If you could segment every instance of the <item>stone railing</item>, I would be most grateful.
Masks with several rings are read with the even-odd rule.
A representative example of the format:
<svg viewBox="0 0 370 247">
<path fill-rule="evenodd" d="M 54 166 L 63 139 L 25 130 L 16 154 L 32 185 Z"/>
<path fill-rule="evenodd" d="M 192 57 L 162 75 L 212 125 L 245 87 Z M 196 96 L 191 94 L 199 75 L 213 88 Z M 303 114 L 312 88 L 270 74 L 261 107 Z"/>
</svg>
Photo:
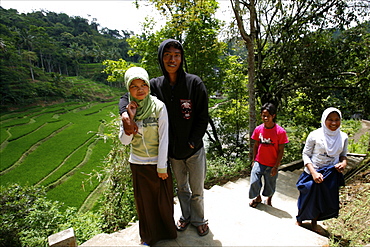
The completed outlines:
<svg viewBox="0 0 370 247">
<path fill-rule="evenodd" d="M 52 235 L 48 237 L 48 242 L 50 247 L 76 247 L 78 246 L 77 243 L 73 228 L 70 228 Z"/>
</svg>

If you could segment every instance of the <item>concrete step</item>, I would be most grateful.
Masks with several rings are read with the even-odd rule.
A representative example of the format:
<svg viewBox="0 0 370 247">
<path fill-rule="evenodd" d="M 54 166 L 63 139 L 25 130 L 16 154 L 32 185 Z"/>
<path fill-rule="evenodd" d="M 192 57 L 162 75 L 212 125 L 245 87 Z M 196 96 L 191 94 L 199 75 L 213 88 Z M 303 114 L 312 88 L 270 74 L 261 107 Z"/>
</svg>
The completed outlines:
<svg viewBox="0 0 370 247">
<path fill-rule="evenodd" d="M 291 171 L 284 171 L 286 172 L 281 172 L 281 174 L 284 174 L 289 177 L 295 182 L 297 181 L 300 175 L 299 173 L 299 175 Z"/>
<path fill-rule="evenodd" d="M 294 173 L 300 176 L 304 170 L 304 168 L 302 168 L 292 171 Z"/>
<path fill-rule="evenodd" d="M 304 228 L 295 225 L 295 217 L 297 213 L 297 205 L 298 192 L 295 186 L 296 180 L 299 175 L 291 172 L 284 172 L 280 171 L 277 183 L 277 191 L 274 196 L 272 202 L 273 207 L 261 203 L 255 208 L 249 207 L 250 198 L 248 198 L 249 182 L 249 177 L 237 180 L 236 182 L 230 182 L 222 186 L 214 186 L 210 189 L 205 191 L 205 216 L 209 221 L 210 232 L 207 236 L 201 237 L 198 236 L 195 227 L 191 226 L 184 232 L 178 232 L 178 237 L 174 240 L 166 240 L 158 242 L 155 246 L 321 246 L 328 245 L 328 239 Z M 92 246 L 137 246 L 140 240 L 138 230 L 138 222 L 123 231 L 111 234 L 100 234 L 81 245 L 85 247 Z M 174 219 L 177 221 L 181 215 L 181 209 L 176 197 L 175 206 Z"/>
<path fill-rule="evenodd" d="M 276 191 L 281 194 L 289 197 L 295 200 L 296 201 L 299 195 L 299 193 L 297 189 L 296 188 L 296 183 L 298 179 L 298 175 L 291 172 L 287 172 L 279 171 L 277 182 L 277 186 Z"/>
<path fill-rule="evenodd" d="M 230 182 L 228 182 L 222 186 L 223 188 L 230 189 L 235 189 L 238 185 L 234 182 L 228 181 Z"/>
</svg>

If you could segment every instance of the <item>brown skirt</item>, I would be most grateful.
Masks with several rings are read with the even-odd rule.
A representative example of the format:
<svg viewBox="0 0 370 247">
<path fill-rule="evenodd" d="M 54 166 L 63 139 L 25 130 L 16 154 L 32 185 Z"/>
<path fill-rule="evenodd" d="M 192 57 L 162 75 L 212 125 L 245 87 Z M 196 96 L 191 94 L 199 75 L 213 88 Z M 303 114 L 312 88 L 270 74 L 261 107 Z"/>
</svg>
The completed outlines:
<svg viewBox="0 0 370 247">
<path fill-rule="evenodd" d="M 133 180 L 134 195 L 139 221 L 139 228 L 141 240 L 147 244 L 152 245 L 161 240 L 168 239 L 173 239 L 177 237 L 177 233 L 173 215 L 174 211 L 173 190 L 173 184 L 171 171 L 168 167 L 168 178 L 165 180 L 160 179 L 157 174 L 157 165 L 142 165 L 130 164 Z"/>
</svg>

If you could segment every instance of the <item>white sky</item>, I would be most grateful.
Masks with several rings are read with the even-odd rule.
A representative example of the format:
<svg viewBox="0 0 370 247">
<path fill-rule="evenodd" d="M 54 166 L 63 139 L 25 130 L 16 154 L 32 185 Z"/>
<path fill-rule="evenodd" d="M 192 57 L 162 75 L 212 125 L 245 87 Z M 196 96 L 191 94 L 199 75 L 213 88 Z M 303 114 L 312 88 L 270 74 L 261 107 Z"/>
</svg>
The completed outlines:
<svg viewBox="0 0 370 247">
<path fill-rule="evenodd" d="M 153 6 L 144 6 L 149 4 L 145 1 L 139 1 L 140 6 L 137 10 L 132 0 L 116 0 L 112 1 L 108 0 L 84 0 L 80 1 L 70 0 L 46 0 L 36 1 L 30 0 L 26 1 L 20 0 L 0 0 L 0 6 L 6 9 L 14 8 L 20 13 L 29 13 L 34 11 L 43 10 L 58 13 L 64 13 L 70 16 L 79 16 L 91 21 L 94 17 L 97 23 L 99 23 L 101 28 L 106 27 L 113 30 L 115 29 L 119 31 L 123 30 L 134 31 L 135 34 L 140 34 L 141 30 L 141 23 L 145 22 L 144 18 L 148 16 L 154 17 L 157 24 L 157 30 L 163 25 L 165 24 L 165 20 Z M 219 0 L 220 6 L 216 16 L 217 18 L 228 22 L 232 17 L 229 0 Z"/>
</svg>

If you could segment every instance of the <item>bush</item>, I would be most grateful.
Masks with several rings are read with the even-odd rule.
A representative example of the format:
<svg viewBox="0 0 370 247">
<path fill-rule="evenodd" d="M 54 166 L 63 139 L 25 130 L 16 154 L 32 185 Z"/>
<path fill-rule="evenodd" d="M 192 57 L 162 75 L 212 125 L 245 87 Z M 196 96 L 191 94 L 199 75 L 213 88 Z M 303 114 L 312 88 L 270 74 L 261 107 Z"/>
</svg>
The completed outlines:
<svg viewBox="0 0 370 247">
<path fill-rule="evenodd" d="M 222 157 L 218 157 L 208 160 L 207 161 L 207 172 L 205 182 L 205 186 L 207 189 L 215 185 L 220 185 L 225 183 L 230 180 L 236 179 L 242 177 L 246 177 L 250 172 L 250 164 L 247 156 L 244 156 L 248 159 L 244 160 L 239 158 L 231 157 L 226 158 Z"/>
<path fill-rule="evenodd" d="M 0 222 L 1 226 L 0 231 L 0 246 L 8 247 L 17 246 L 37 247 L 44 246 L 48 246 L 47 240 L 48 236 L 71 227 L 75 229 L 77 240 L 81 243 L 91 238 L 97 234 L 101 233 L 102 224 L 100 215 L 92 213 L 78 214 L 75 208 L 69 208 L 65 211 L 61 211 L 62 203 L 46 199 L 45 188 L 33 186 L 21 186 L 14 184 L 8 187 L 0 186 Z"/>
<path fill-rule="evenodd" d="M 369 156 L 369 149 L 370 137 L 370 133 L 365 133 L 365 134 L 361 136 L 359 140 L 357 142 L 353 139 L 351 139 L 349 140 L 348 151 L 351 153 L 368 154 Z"/>
<path fill-rule="evenodd" d="M 105 173 L 108 179 L 107 182 L 108 187 L 105 192 L 99 204 L 101 204 L 100 211 L 103 216 L 103 221 L 105 222 L 104 231 L 109 233 L 126 228 L 128 224 L 137 220 L 137 216 L 133 192 L 131 176 L 131 172 L 128 160 L 129 156 L 130 148 L 129 146 L 123 146 L 118 139 L 118 135 L 119 125 L 118 116 L 115 116 L 114 120 L 106 124 L 108 134 L 101 135 L 101 138 L 110 139 L 112 140 L 112 148 L 106 159 Z"/>
<path fill-rule="evenodd" d="M 58 210 L 60 203 L 45 200 L 45 190 L 41 187 L 23 187 L 15 184 L 8 187 L 0 186 L 0 210 L 1 214 L 0 219 L 1 228 L 0 233 L 0 246 L 45 246 L 47 236 L 53 234 L 53 230 L 57 229 L 58 223 L 64 217 Z"/>
</svg>

